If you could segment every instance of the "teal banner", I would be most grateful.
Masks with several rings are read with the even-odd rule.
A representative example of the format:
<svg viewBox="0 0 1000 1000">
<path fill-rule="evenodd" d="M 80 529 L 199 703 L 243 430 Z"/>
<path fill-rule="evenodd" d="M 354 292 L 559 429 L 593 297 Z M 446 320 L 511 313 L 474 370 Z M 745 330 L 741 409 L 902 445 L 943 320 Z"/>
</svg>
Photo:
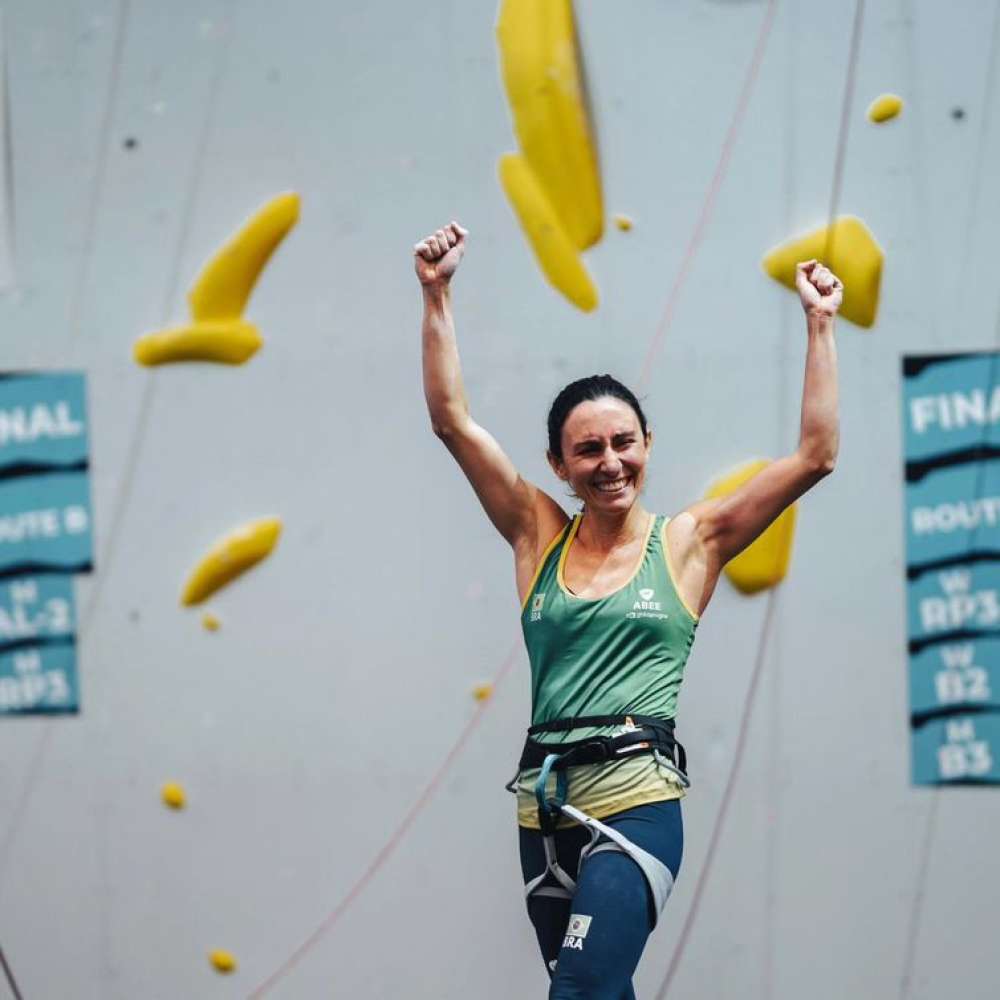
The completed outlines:
<svg viewBox="0 0 1000 1000">
<path fill-rule="evenodd" d="M 958 355 L 918 356 L 903 358 L 903 406 L 907 620 L 913 781 L 917 784 L 1000 782 L 1000 473 L 1000 351 Z"/>
<path fill-rule="evenodd" d="M 964 563 L 923 573 L 908 585 L 908 617 L 911 650 L 943 635 L 993 632 L 1000 629 L 1000 561 L 977 563 Z"/>
<path fill-rule="evenodd" d="M 918 784 L 963 783 L 994 783 L 1000 780 L 1000 713 L 991 712 L 972 714 L 957 714 L 929 721 L 914 733 L 914 781 Z"/>
<path fill-rule="evenodd" d="M 1000 458 L 990 460 L 969 462 L 937 469 L 907 487 L 907 555 L 909 563 L 918 564 L 953 559 L 996 543 L 1000 522 Z"/>
<path fill-rule="evenodd" d="M 1000 711 L 1000 636 L 973 640 L 932 644 L 910 657 L 910 695 L 911 711 L 915 719 L 948 712 L 958 708 L 988 708 Z"/>
<path fill-rule="evenodd" d="M 43 571 L 81 572 L 91 569 L 93 561 L 89 480 L 87 471 L 16 476 L 0 480 L 0 573 L 7 575 L 17 572 L 29 573 Z"/>
<path fill-rule="evenodd" d="M 995 378 L 996 352 L 984 352 L 959 355 L 904 357 L 904 429 L 906 458 L 909 463 L 984 446 L 1000 447 L 1000 387 Z"/>
<path fill-rule="evenodd" d="M 93 569 L 92 515 L 89 482 L 89 439 L 86 412 L 85 376 L 78 372 L 0 372 L 0 715 L 79 712 L 79 696 L 75 638 L 77 627 L 72 575 Z"/>
<path fill-rule="evenodd" d="M 84 375 L 80 373 L 17 373 L 0 376 L 0 471 L 21 467 L 50 467 L 86 466 L 88 458 L 88 438 L 86 416 Z"/>
<path fill-rule="evenodd" d="M 72 578 L 64 575 L 48 575 L 39 577 L 20 577 L 0 581 L 0 714 L 73 713 L 79 711 L 79 687 L 74 643 L 75 639 L 76 617 Z"/>
<path fill-rule="evenodd" d="M 56 645 L 22 647 L 8 652 L 0 652 L 0 714 L 75 713 L 79 711 L 79 694 L 75 646 L 70 642 Z"/>
<path fill-rule="evenodd" d="M 76 617 L 72 578 L 64 575 L 46 575 L 38 577 L 19 577 L 0 581 L 0 650 L 14 645 L 39 642 L 73 640 L 76 628 Z"/>
</svg>

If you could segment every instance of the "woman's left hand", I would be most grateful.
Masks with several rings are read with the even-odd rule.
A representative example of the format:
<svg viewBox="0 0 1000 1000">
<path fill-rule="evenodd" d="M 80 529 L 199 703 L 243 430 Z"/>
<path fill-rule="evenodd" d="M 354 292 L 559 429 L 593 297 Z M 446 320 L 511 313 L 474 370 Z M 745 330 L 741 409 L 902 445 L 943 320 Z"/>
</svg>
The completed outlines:
<svg viewBox="0 0 1000 1000">
<path fill-rule="evenodd" d="M 807 315 L 813 314 L 835 316 L 842 302 L 843 290 L 842 282 L 827 268 L 815 259 L 796 264 L 796 286 L 804 309 Z"/>
</svg>

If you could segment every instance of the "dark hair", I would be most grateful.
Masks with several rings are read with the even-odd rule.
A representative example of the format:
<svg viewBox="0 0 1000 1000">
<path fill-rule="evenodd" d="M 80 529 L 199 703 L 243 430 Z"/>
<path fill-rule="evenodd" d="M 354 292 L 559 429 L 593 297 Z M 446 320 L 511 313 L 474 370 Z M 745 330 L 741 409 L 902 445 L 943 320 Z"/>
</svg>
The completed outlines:
<svg viewBox="0 0 1000 1000">
<path fill-rule="evenodd" d="M 562 460 L 561 433 L 566 420 L 571 411 L 581 402 L 595 400 L 606 397 L 614 397 L 626 403 L 636 412 L 644 438 L 648 433 L 646 417 L 637 398 L 631 390 L 609 374 L 594 375 L 571 382 L 560 391 L 553 402 L 549 412 L 547 421 L 549 450 L 557 459 Z"/>
</svg>

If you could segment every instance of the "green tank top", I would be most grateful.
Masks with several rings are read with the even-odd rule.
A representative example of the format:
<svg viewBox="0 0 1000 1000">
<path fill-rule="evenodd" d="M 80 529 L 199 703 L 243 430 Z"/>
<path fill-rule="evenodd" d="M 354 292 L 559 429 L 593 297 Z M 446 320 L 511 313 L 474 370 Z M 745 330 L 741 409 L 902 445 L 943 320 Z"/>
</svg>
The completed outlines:
<svg viewBox="0 0 1000 1000">
<path fill-rule="evenodd" d="M 611 594 L 597 599 L 580 598 L 569 591 L 562 577 L 566 559 L 582 520 L 578 514 L 549 545 L 523 604 L 521 621 L 531 669 L 532 725 L 575 716 L 634 714 L 668 718 L 675 714 L 678 695 L 698 620 L 676 591 L 665 548 L 664 529 L 668 519 L 661 516 L 651 517 L 642 557 L 630 581 Z M 615 730 L 608 728 L 578 728 L 567 732 L 540 734 L 541 741 L 559 743 Z"/>
</svg>

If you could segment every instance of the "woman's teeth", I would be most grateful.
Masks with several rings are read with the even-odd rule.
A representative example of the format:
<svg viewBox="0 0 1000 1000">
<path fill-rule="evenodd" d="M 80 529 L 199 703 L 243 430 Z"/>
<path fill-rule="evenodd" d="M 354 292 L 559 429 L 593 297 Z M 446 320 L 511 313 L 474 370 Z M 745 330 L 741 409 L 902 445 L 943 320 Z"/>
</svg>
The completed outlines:
<svg viewBox="0 0 1000 1000">
<path fill-rule="evenodd" d="M 628 478 L 620 478 L 611 482 L 596 483 L 596 486 L 599 491 L 611 493 L 612 492 L 617 492 L 625 487 L 629 480 Z"/>
</svg>

